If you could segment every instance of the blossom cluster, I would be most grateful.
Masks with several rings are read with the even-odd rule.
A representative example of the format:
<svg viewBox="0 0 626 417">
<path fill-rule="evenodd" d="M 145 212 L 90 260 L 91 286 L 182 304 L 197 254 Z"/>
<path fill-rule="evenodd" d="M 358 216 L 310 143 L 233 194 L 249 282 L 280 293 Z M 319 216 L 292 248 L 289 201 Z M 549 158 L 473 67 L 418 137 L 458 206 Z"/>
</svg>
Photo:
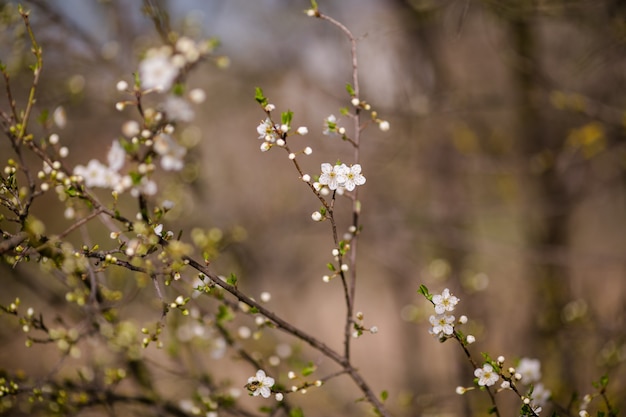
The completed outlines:
<svg viewBox="0 0 626 417">
<path fill-rule="evenodd" d="M 434 305 L 435 311 L 436 314 L 429 317 L 429 321 L 432 327 L 429 331 L 429 333 L 434 335 L 441 340 L 444 340 L 453 335 L 454 331 L 455 316 L 448 313 L 453 311 L 456 305 L 459 301 L 457 297 L 451 294 L 449 289 L 445 288 L 441 294 L 433 295 L 431 300 Z"/>
<path fill-rule="evenodd" d="M 157 48 L 152 48 L 147 51 L 145 57 L 141 62 L 139 66 L 139 74 L 141 86 L 144 90 L 166 91 L 170 89 L 183 70 L 187 67 L 199 61 L 202 57 L 210 52 L 212 48 L 210 42 L 197 43 L 188 37 L 182 36 L 175 43 L 174 47 L 168 45 Z"/>
<path fill-rule="evenodd" d="M 503 355 L 494 360 L 490 359 L 488 355 L 484 354 L 486 360 L 482 366 L 474 369 L 474 383 L 480 388 L 492 387 L 502 379 L 498 391 L 507 390 L 512 390 L 517 393 L 522 401 L 522 415 L 538 416 L 552 394 L 541 382 L 541 375 L 540 362 L 536 359 L 522 358 L 516 367 L 504 368 L 505 359 Z M 465 346 L 475 342 L 474 335 L 464 335 L 455 329 L 456 318 L 451 314 L 460 300 L 449 291 L 446 287 L 441 294 L 430 294 L 425 286 L 421 286 L 419 290 L 434 306 L 435 314 L 428 317 L 431 325 L 429 332 L 443 342 L 452 337 Z M 456 390 L 457 394 L 462 394 L 474 388 L 459 386 Z M 464 315 L 459 318 L 458 323 L 463 324 L 469 320 Z M 470 357 L 470 362 L 475 363 Z M 470 355 L 466 348 L 466 353 Z"/>
<path fill-rule="evenodd" d="M 341 164 L 332 165 L 329 163 L 321 163 L 321 174 L 318 181 L 320 185 L 326 186 L 331 190 L 336 190 L 340 188 L 343 188 L 349 191 L 353 191 L 357 185 L 364 185 L 367 179 L 361 174 L 361 168 L 360 164 L 354 164 L 349 167 L 343 163 Z"/>
</svg>

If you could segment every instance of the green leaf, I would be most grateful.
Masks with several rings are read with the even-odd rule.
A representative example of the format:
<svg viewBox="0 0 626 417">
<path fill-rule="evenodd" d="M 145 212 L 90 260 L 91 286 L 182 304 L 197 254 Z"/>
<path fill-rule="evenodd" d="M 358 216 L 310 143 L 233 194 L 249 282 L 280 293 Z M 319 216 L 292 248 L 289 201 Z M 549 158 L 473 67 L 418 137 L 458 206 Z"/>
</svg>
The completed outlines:
<svg viewBox="0 0 626 417">
<path fill-rule="evenodd" d="M 302 371 L 302 375 L 304 376 L 308 376 L 314 373 L 316 369 L 316 367 L 313 363 L 309 362 L 308 366 L 303 369 Z"/>
<path fill-rule="evenodd" d="M 226 281 L 229 285 L 236 286 L 237 284 L 237 278 L 235 274 L 233 273 L 231 273 L 227 279 Z"/>
<path fill-rule="evenodd" d="M 262 90 L 260 87 L 256 87 L 255 90 L 255 99 L 260 105 L 264 107 L 268 104 L 268 100 L 267 99 L 264 95 Z"/>
<path fill-rule="evenodd" d="M 608 384 L 609 380 L 608 375 L 603 375 L 600 379 L 600 383 L 601 387 L 606 388 L 606 387 Z"/>
<path fill-rule="evenodd" d="M 335 267 L 332 263 L 328 263 L 327 266 L 327 268 L 331 271 L 335 272 L 336 271 Z"/>
<path fill-rule="evenodd" d="M 49 116 L 49 112 L 48 109 L 44 109 L 40 114 L 37 120 L 41 125 L 45 125 L 47 121 Z"/>
<path fill-rule="evenodd" d="M 423 284 L 419 286 L 418 293 L 423 295 L 424 296 L 429 300 L 433 299 L 432 298 L 432 296 L 429 292 L 428 288 L 424 285 Z"/>
<path fill-rule="evenodd" d="M 350 83 L 347 83 L 346 86 L 346 91 L 351 95 L 349 96 L 354 97 L 356 93 L 353 87 Z"/>
<path fill-rule="evenodd" d="M 287 112 L 283 112 L 281 115 L 281 123 L 290 126 L 292 121 L 293 113 L 292 111 L 288 110 Z"/>
<path fill-rule="evenodd" d="M 234 319 L 234 315 L 231 310 L 228 306 L 221 304 L 223 305 L 219 305 L 218 310 L 218 314 L 217 312 L 216 318 L 219 323 L 230 321 Z"/>
<path fill-rule="evenodd" d="M 380 397 L 383 402 L 387 400 L 388 396 L 388 391 L 384 390 L 383 390 L 380 395 Z"/>
<path fill-rule="evenodd" d="M 311 0 L 311 7 L 316 10 L 318 9 L 318 5 L 316 0 Z"/>
<path fill-rule="evenodd" d="M 291 417 L 304 417 L 304 414 L 301 408 L 297 407 L 295 407 L 290 410 L 289 415 Z"/>
</svg>

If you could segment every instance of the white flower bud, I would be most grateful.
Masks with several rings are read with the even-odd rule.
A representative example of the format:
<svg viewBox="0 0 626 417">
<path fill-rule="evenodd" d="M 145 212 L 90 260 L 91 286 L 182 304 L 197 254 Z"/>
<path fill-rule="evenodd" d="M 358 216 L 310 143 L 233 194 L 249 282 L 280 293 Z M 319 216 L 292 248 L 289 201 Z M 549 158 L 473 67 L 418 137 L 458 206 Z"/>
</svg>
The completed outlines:
<svg viewBox="0 0 626 417">
<path fill-rule="evenodd" d="M 322 220 L 323 218 L 322 214 L 318 211 L 314 211 L 311 216 L 313 220 L 318 222 Z"/>
<path fill-rule="evenodd" d="M 300 126 L 302 127 L 298 127 L 297 132 L 300 135 L 304 135 L 308 134 L 308 128 L 304 126 Z"/>
<path fill-rule="evenodd" d="M 128 89 L 128 84 L 126 81 L 122 80 L 121 80 L 117 82 L 116 87 L 117 91 L 121 91 L 120 92 L 124 91 Z"/>
<path fill-rule="evenodd" d="M 190 101 L 196 104 L 200 104 L 204 102 L 206 99 L 206 95 L 205 91 L 199 88 L 195 88 L 190 91 L 188 95 Z"/>
<path fill-rule="evenodd" d="M 387 121 L 381 121 L 379 124 L 379 129 L 384 132 L 388 131 L 390 128 L 390 123 Z"/>
<path fill-rule="evenodd" d="M 354 97 L 353 99 L 352 97 L 351 104 L 356 107 L 359 106 L 360 102 L 360 100 L 358 98 Z"/>
</svg>

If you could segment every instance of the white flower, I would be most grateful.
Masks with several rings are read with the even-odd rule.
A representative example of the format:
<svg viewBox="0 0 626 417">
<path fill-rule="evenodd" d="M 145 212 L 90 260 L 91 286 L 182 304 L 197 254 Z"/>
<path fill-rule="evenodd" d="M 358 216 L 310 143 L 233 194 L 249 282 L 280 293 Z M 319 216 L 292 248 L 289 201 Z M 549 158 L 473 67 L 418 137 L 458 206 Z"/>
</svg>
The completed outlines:
<svg viewBox="0 0 626 417">
<path fill-rule="evenodd" d="M 124 165 L 126 153 L 118 141 L 117 140 L 112 143 L 112 146 L 107 155 L 108 164 L 110 169 L 116 172 L 118 172 L 122 167 Z"/>
<path fill-rule="evenodd" d="M 493 367 L 489 364 L 484 364 L 482 368 L 475 369 L 474 375 L 478 378 L 478 386 L 491 386 L 495 384 L 499 379 L 499 375 L 494 371 Z"/>
<path fill-rule="evenodd" d="M 257 396 L 261 395 L 265 398 L 269 398 L 271 394 L 271 388 L 275 382 L 273 378 L 267 376 L 263 370 L 258 370 L 255 376 L 248 378 L 248 382 L 247 386 L 246 386 L 253 396 Z"/>
<path fill-rule="evenodd" d="M 142 178 L 138 186 L 134 187 L 130 192 L 132 197 L 138 197 L 141 193 L 148 196 L 155 195 L 158 189 L 157 185 L 154 181 L 150 180 L 146 177 L 142 177 Z"/>
<path fill-rule="evenodd" d="M 432 327 L 429 331 L 431 334 L 439 336 L 448 335 L 452 335 L 454 331 L 454 325 L 455 317 L 443 314 L 439 315 L 431 315 L 429 319 Z"/>
<path fill-rule="evenodd" d="M 344 185 L 347 179 L 346 175 L 348 170 L 344 164 L 338 165 L 332 165 L 328 163 L 321 163 L 321 169 L 322 173 L 319 179 L 319 183 L 323 185 L 327 185 L 330 190 L 335 190 L 340 187 Z"/>
<path fill-rule="evenodd" d="M 97 160 L 93 159 L 89 161 L 86 167 L 81 165 L 76 166 L 73 171 L 74 175 L 80 176 L 83 179 L 85 186 L 90 187 L 108 188 L 114 178 L 112 178 L 112 174 L 118 175 L 114 172 L 113 172 L 106 166 Z"/>
<path fill-rule="evenodd" d="M 300 135 L 304 135 L 308 134 L 308 128 L 305 126 L 300 126 L 302 127 L 298 127 L 297 132 Z"/>
<path fill-rule="evenodd" d="M 360 174 L 361 170 L 360 164 L 356 164 L 348 168 L 346 167 L 345 171 L 345 175 L 346 179 L 344 185 L 343 185 L 348 191 L 352 191 L 357 185 L 361 185 L 365 184 L 366 180 L 364 176 Z"/>
<path fill-rule="evenodd" d="M 185 57 L 186 61 L 192 63 L 198 60 L 200 56 L 200 52 L 195 42 L 191 39 L 187 37 L 183 36 L 177 40 L 176 45 L 176 50 L 182 54 Z"/>
<path fill-rule="evenodd" d="M 160 134 L 154 137 L 154 151 L 161 155 L 161 167 L 166 170 L 180 171 L 183 167 L 183 159 L 186 154 L 186 148 L 178 144 L 171 136 L 164 134 Z"/>
<path fill-rule="evenodd" d="M 545 388 L 542 383 L 538 383 L 533 386 L 532 399 L 532 405 L 539 407 L 545 406 L 551 395 L 551 391 Z"/>
<path fill-rule="evenodd" d="M 539 359 L 522 358 L 519 363 L 515 371 L 521 375 L 521 382 L 528 385 L 537 382 L 541 379 L 541 365 Z"/>
<path fill-rule="evenodd" d="M 258 139 L 263 139 L 268 142 L 274 143 L 279 137 L 276 131 L 279 127 L 277 126 L 273 126 L 270 119 L 266 117 L 266 120 L 261 122 L 257 127 L 257 131 L 259 135 Z"/>
<path fill-rule="evenodd" d="M 432 300 L 435 306 L 435 312 L 438 314 L 442 314 L 446 311 L 453 311 L 456 304 L 458 303 L 459 299 L 451 294 L 448 288 L 443 290 L 442 294 L 438 295 L 433 295 Z"/>
<path fill-rule="evenodd" d="M 384 120 L 379 123 L 379 129 L 384 132 L 388 131 L 390 128 L 390 124 L 388 121 L 384 121 Z"/>
<path fill-rule="evenodd" d="M 157 53 L 144 59 L 139 65 L 139 73 L 142 89 L 156 89 L 160 91 L 168 90 L 172 85 L 178 75 L 179 70 L 172 62 L 169 56 L 163 53 Z"/>
<path fill-rule="evenodd" d="M 170 95 L 163 104 L 163 108 L 169 120 L 174 121 L 189 122 L 193 120 L 195 114 L 188 101 L 180 97 L 176 96 Z"/>
</svg>

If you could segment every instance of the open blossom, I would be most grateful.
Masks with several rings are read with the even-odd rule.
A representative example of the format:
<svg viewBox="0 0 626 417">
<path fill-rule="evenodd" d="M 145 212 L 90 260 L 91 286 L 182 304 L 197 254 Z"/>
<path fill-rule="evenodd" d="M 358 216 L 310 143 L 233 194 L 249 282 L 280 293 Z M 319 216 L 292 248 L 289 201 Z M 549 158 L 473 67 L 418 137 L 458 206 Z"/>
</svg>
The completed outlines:
<svg viewBox="0 0 626 417">
<path fill-rule="evenodd" d="M 475 369 L 474 375 L 478 378 L 478 386 L 491 386 L 495 384 L 499 379 L 498 373 L 494 371 L 492 365 L 488 364 L 484 364 L 482 368 Z"/>
<path fill-rule="evenodd" d="M 348 168 L 345 164 L 332 165 L 328 163 L 322 163 L 321 168 L 322 172 L 319 178 L 319 184 L 328 186 L 329 190 L 337 190 L 342 191 L 344 188 L 351 192 L 358 185 L 363 185 L 366 181 L 365 177 L 361 174 L 361 167 L 358 163 Z"/>
<path fill-rule="evenodd" d="M 263 139 L 268 142 L 273 143 L 280 138 L 276 131 L 277 127 L 273 126 L 271 120 L 267 118 L 263 121 L 257 126 L 257 132 L 259 135 L 258 139 Z"/>
<path fill-rule="evenodd" d="M 438 314 L 442 314 L 447 311 L 453 311 L 455 307 L 459 300 L 459 299 L 450 293 L 449 289 L 445 288 L 441 294 L 433 295 L 432 300 L 435 306 L 435 312 Z"/>
<path fill-rule="evenodd" d="M 85 185 L 88 187 L 113 188 L 119 181 L 119 174 L 97 160 L 92 158 L 86 166 L 78 165 L 73 170 L 74 175 L 82 177 Z"/>
<path fill-rule="evenodd" d="M 321 169 L 322 173 L 319 179 L 320 184 L 327 185 L 329 189 L 334 190 L 346 183 L 346 169 L 345 165 L 332 165 L 328 163 L 321 163 Z"/>
<path fill-rule="evenodd" d="M 429 320 L 432 326 L 432 328 L 428 331 L 432 334 L 437 336 L 452 335 L 454 332 L 454 327 L 455 317 L 450 315 L 441 314 L 436 316 L 432 315 L 430 316 Z"/>
<path fill-rule="evenodd" d="M 538 359 L 522 358 L 519 363 L 516 369 L 517 374 L 518 373 L 522 375 L 521 382 L 525 384 L 532 384 L 538 382 L 541 378 L 541 364 Z"/>
<path fill-rule="evenodd" d="M 161 156 L 161 167 L 166 170 L 179 171 L 184 167 L 183 159 L 186 154 L 186 148 L 180 145 L 170 136 L 166 134 L 160 134 L 154 137 L 154 151 Z"/>
<path fill-rule="evenodd" d="M 142 89 L 151 89 L 153 88 L 162 91 L 168 90 L 172 85 L 179 73 L 179 69 L 174 64 L 170 58 L 170 54 L 160 51 L 142 60 L 139 66 L 139 73 Z"/>
<path fill-rule="evenodd" d="M 116 139 L 112 144 L 112 145 L 107 155 L 107 159 L 109 164 L 109 168 L 117 173 L 123 166 L 125 161 L 126 153 L 120 144 Z"/>
<path fill-rule="evenodd" d="M 257 396 L 261 395 L 265 398 L 269 398 L 271 394 L 271 388 L 275 382 L 273 378 L 267 376 L 263 370 L 258 370 L 255 376 L 248 378 L 248 382 L 246 386 L 253 396 Z"/>
<path fill-rule="evenodd" d="M 172 121 L 191 122 L 195 115 L 194 111 L 188 101 L 181 97 L 169 95 L 163 104 L 163 109 L 166 114 L 168 119 Z"/>
<path fill-rule="evenodd" d="M 551 391 L 545 388 L 545 387 L 542 383 L 538 383 L 533 386 L 532 397 L 532 405 L 534 406 L 541 407 L 546 405 L 551 396 Z"/>
<path fill-rule="evenodd" d="M 365 184 L 366 180 L 364 176 L 360 174 L 361 168 L 360 164 L 355 164 L 346 170 L 345 175 L 346 179 L 344 185 L 345 188 L 349 191 L 354 190 L 357 185 L 361 185 Z"/>
</svg>

